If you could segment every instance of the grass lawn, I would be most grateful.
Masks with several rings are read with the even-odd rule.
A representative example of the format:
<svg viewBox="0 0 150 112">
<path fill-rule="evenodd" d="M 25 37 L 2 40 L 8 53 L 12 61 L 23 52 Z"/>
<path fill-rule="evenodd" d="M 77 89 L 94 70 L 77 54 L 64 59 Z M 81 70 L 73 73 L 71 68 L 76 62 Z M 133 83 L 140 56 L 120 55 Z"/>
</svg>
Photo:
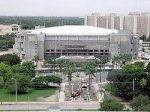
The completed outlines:
<svg viewBox="0 0 150 112">
<path fill-rule="evenodd" d="M 41 90 L 37 89 L 31 89 L 28 93 L 24 94 L 18 94 L 18 101 L 38 101 L 36 100 L 40 97 L 47 97 L 55 94 L 58 89 L 59 88 L 49 88 L 45 89 L 39 89 Z M 0 101 L 4 101 L 2 102 L 9 101 L 15 101 L 15 94 L 8 94 L 10 93 L 6 90 L 0 89 Z"/>
</svg>

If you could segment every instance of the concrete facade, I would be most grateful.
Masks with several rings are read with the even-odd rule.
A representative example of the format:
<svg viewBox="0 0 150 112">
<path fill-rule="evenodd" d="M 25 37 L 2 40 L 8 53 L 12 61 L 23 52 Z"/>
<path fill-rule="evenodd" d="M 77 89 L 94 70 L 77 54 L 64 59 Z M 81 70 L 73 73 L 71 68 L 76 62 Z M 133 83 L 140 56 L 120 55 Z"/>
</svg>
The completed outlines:
<svg viewBox="0 0 150 112">
<path fill-rule="evenodd" d="M 112 13 L 108 14 L 102 14 L 94 13 L 90 15 L 85 17 L 85 25 L 94 26 L 96 25 L 97 23 L 97 27 L 100 27 L 113 29 L 124 30 L 128 31 L 134 35 L 138 34 L 139 35 L 141 36 L 144 35 L 148 38 L 150 35 L 150 13 L 142 13 L 136 12 L 132 12 L 127 15 L 121 15 Z M 90 17 L 90 21 L 89 23 L 89 19 Z M 103 21 L 102 19 L 103 17 Z M 94 22 L 94 25 L 93 24 Z"/>
<path fill-rule="evenodd" d="M 19 33 L 15 40 L 14 51 L 23 59 L 29 60 L 34 58 L 34 56 L 39 56 L 40 59 L 45 59 L 49 57 L 71 56 L 81 56 L 85 57 L 89 56 L 93 56 L 96 58 L 111 58 L 115 55 L 122 53 L 130 54 L 134 57 L 138 56 L 137 55 L 138 49 L 138 41 L 137 37 L 133 36 L 128 33 L 122 31 L 105 29 L 96 27 L 84 26 L 59 26 L 61 27 L 56 27 L 41 29 L 33 31 Z"/>
</svg>

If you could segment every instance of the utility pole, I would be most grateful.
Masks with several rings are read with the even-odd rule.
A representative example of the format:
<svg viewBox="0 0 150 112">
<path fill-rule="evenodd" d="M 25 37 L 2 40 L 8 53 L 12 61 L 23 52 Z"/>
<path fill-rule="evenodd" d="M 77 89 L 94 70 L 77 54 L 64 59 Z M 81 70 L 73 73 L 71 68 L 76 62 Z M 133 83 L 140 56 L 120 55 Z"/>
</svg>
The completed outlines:
<svg viewBox="0 0 150 112">
<path fill-rule="evenodd" d="M 135 79 L 133 79 L 133 92 L 135 89 Z"/>
<path fill-rule="evenodd" d="M 18 90 L 17 85 L 17 80 L 13 78 L 13 79 L 15 82 L 15 101 L 17 104 L 17 93 L 18 95 L 17 90 Z"/>
<path fill-rule="evenodd" d="M 134 98 L 135 92 L 134 94 L 135 90 L 135 79 L 133 77 L 133 83 L 132 81 L 133 85 L 133 88 L 132 86 L 133 90 L 133 100 Z"/>
<path fill-rule="evenodd" d="M 15 78 L 15 86 L 16 90 L 15 88 L 16 100 L 16 104 L 17 102 L 17 88 L 18 90 L 17 86 L 17 82 Z"/>
</svg>

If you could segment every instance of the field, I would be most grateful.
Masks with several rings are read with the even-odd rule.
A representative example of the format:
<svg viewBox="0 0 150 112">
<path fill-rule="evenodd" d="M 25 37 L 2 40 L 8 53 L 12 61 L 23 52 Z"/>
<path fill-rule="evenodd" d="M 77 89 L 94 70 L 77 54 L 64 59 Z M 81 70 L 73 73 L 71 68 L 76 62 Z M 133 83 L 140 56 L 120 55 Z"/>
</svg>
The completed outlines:
<svg viewBox="0 0 150 112">
<path fill-rule="evenodd" d="M 39 89 L 41 90 L 37 89 L 31 89 L 28 93 L 24 94 L 19 94 L 17 95 L 17 99 L 19 102 L 28 101 L 36 101 L 39 99 L 37 98 L 44 97 L 48 97 L 55 94 L 58 89 L 56 88 L 50 88 L 46 89 Z M 2 89 L 0 89 L 0 101 L 4 102 L 9 101 L 7 102 L 11 101 L 15 101 L 16 96 L 14 95 L 16 94 L 11 94 L 7 91 Z"/>
</svg>

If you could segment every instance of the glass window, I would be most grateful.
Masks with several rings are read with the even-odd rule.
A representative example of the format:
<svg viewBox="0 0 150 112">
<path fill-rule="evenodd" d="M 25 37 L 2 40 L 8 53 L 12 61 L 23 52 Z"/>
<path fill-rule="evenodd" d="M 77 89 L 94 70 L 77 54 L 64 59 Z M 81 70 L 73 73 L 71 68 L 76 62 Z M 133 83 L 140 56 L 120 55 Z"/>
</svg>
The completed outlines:
<svg viewBox="0 0 150 112">
<path fill-rule="evenodd" d="M 22 59 L 25 59 L 25 54 L 22 54 Z"/>
<path fill-rule="evenodd" d="M 22 41 L 24 38 L 24 36 L 21 36 Z"/>
</svg>

